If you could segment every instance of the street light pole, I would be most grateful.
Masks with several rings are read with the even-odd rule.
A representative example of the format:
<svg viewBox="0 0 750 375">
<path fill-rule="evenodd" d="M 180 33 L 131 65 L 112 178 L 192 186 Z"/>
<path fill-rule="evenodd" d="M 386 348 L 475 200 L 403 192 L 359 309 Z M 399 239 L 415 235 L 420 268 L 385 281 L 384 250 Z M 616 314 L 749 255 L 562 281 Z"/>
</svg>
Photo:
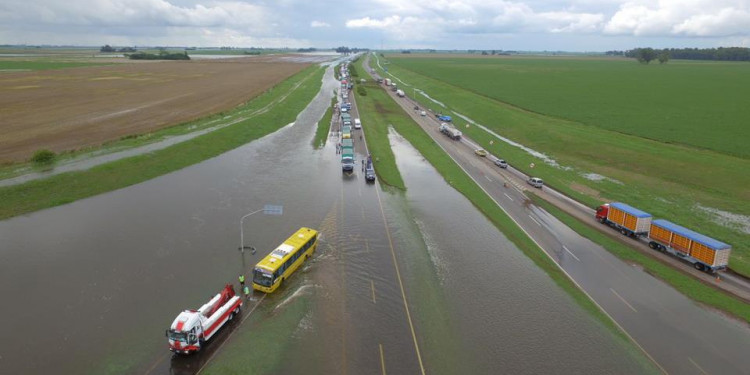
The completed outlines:
<svg viewBox="0 0 750 375">
<path fill-rule="evenodd" d="M 244 219 L 259 212 L 263 212 L 263 214 L 272 215 L 283 215 L 283 206 L 279 205 L 272 205 L 266 204 L 262 209 L 256 210 L 245 215 L 240 219 L 240 233 L 241 237 L 239 250 L 241 251 L 242 257 L 242 272 L 243 274 L 246 266 L 245 261 L 244 251 L 246 247 L 244 244 L 244 227 L 243 223 Z M 254 253 L 255 248 L 250 247 Z"/>
</svg>

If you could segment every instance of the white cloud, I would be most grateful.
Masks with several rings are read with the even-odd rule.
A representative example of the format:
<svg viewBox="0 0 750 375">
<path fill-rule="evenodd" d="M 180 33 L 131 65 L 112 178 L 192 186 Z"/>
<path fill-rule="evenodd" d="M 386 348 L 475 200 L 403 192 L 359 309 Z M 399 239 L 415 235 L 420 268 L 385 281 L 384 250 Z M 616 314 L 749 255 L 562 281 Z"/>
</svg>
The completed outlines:
<svg viewBox="0 0 750 375">
<path fill-rule="evenodd" d="M 750 35 L 750 0 L 735 1 L 723 0 L 660 0 L 655 3 L 633 1 L 622 4 L 617 11 L 606 24 L 603 30 L 605 34 L 644 36 L 688 36 L 717 37 L 735 35 Z"/>
<path fill-rule="evenodd" d="M 374 19 L 369 18 L 371 17 L 366 17 L 359 19 L 348 20 L 346 23 L 346 27 L 351 28 L 366 28 L 383 29 L 397 25 L 401 24 L 401 17 L 397 15 L 394 15 L 380 20 Z"/>
<path fill-rule="evenodd" d="M 320 21 L 315 20 L 311 22 L 310 26 L 314 28 L 330 27 L 331 25 L 328 23 Z"/>
</svg>

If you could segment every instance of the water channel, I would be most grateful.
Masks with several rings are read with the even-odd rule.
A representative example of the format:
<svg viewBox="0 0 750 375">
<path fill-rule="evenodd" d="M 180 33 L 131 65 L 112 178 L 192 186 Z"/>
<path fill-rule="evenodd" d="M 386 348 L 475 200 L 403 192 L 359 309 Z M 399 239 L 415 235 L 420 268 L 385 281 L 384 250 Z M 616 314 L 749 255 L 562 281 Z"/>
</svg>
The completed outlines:
<svg viewBox="0 0 750 375">
<path fill-rule="evenodd" d="M 169 364 L 154 366 L 167 352 L 164 331 L 181 309 L 198 307 L 302 225 L 321 229 L 324 236 L 316 256 L 278 292 L 265 298 L 245 323 L 228 328 L 236 331 L 206 370 L 219 373 L 239 357 L 267 358 L 268 363 L 256 362 L 266 373 L 380 373 L 382 365 L 391 373 L 418 373 L 421 366 L 429 373 L 642 373 L 646 367 L 636 352 L 590 317 L 433 170 L 407 143 L 395 137 L 392 144 L 409 190 L 406 194 L 383 190 L 380 185 L 366 185 L 358 172 L 344 177 L 332 143 L 317 151 L 310 146 L 316 124 L 327 107 L 336 82 L 328 70 L 320 94 L 292 125 L 264 138 L 198 164 L 134 186 L 0 222 L 0 294 L 6 300 L 2 314 L 8 339 L 0 341 L 0 373 L 123 373 L 170 373 Z M 239 217 L 268 203 L 284 205 L 283 216 L 254 215 L 245 221 L 245 244 L 257 247 L 257 254 L 239 252 Z"/>
</svg>

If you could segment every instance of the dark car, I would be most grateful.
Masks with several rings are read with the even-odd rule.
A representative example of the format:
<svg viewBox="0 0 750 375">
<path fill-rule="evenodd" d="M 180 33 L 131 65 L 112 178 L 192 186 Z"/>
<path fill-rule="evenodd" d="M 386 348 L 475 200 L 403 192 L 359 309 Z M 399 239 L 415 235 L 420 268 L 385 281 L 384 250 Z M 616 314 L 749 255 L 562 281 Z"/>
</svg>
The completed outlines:
<svg viewBox="0 0 750 375">
<path fill-rule="evenodd" d="M 366 182 L 374 182 L 376 178 L 375 172 L 374 170 L 371 166 L 367 168 L 365 172 L 365 176 Z"/>
</svg>

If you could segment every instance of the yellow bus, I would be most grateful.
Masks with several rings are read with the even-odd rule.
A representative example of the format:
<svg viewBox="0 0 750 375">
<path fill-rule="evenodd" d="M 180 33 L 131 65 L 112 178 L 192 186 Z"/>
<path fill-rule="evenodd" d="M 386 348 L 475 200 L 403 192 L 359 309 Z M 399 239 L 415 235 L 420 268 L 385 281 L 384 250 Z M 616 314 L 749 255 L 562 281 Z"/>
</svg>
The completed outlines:
<svg viewBox="0 0 750 375">
<path fill-rule="evenodd" d="M 318 239 L 318 231 L 306 227 L 302 227 L 263 259 L 256 265 L 253 271 L 253 289 L 268 293 L 275 291 L 281 284 L 285 280 L 302 265 L 305 259 L 311 257 L 316 248 Z"/>
</svg>

